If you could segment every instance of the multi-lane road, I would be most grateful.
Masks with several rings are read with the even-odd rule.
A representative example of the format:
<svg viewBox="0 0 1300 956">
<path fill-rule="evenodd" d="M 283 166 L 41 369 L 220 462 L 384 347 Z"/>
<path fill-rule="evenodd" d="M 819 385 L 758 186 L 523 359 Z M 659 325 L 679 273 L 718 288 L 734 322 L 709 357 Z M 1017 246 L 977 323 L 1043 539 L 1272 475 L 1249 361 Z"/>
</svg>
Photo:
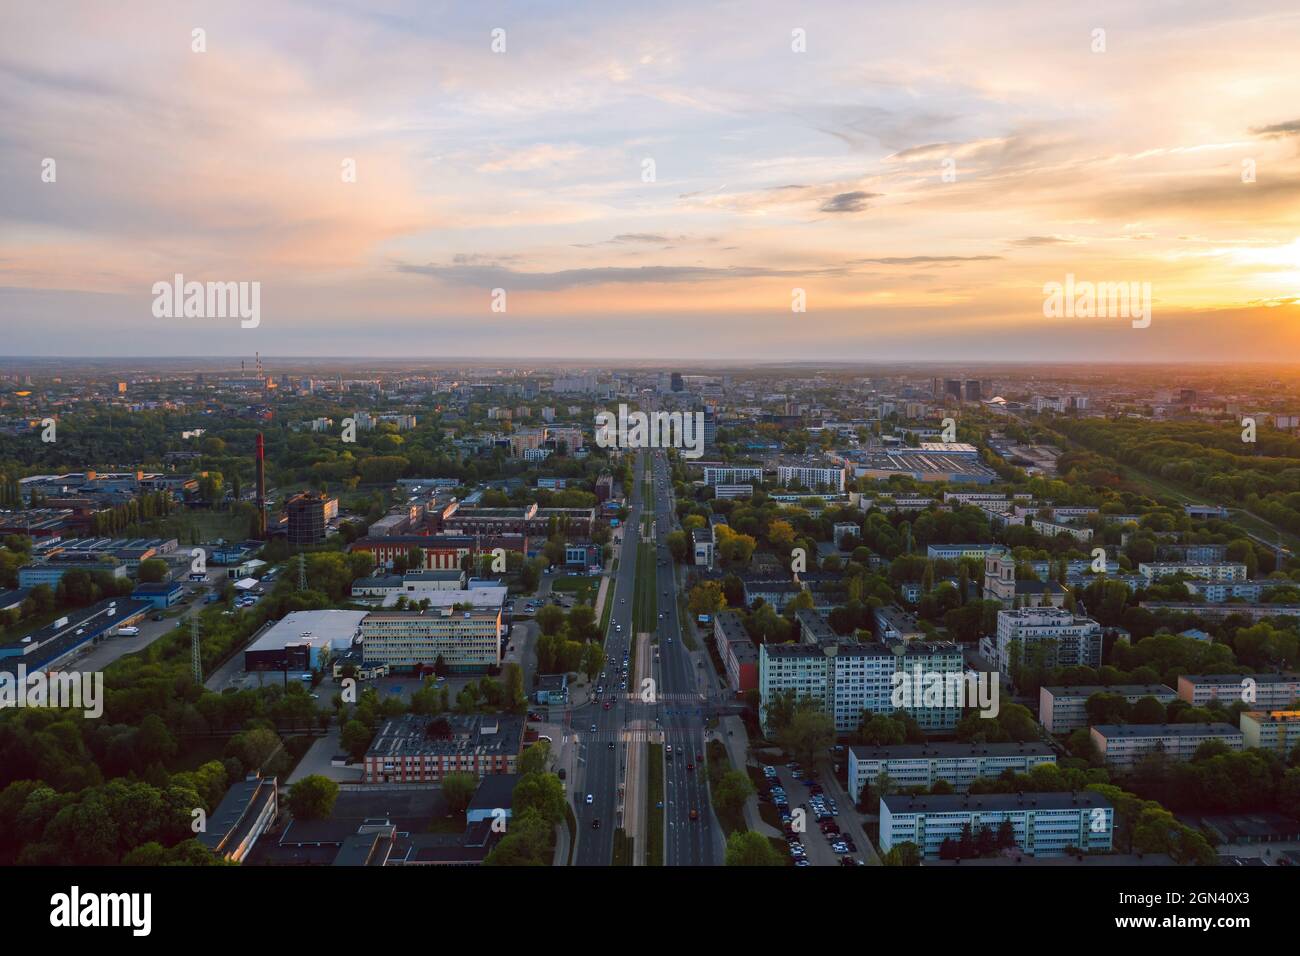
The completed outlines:
<svg viewBox="0 0 1300 956">
<path fill-rule="evenodd" d="M 623 824 L 622 797 L 630 743 L 624 731 L 631 711 L 639 709 L 627 699 L 635 689 L 618 690 L 623 661 L 633 644 L 633 604 L 642 502 L 640 482 L 635 476 L 631 488 L 626 490 L 630 513 L 623 528 L 618 572 L 605 598 L 613 603 L 604 645 L 606 653 L 605 678 L 596 682 L 604 688 L 599 701 L 572 710 L 569 731 L 575 738 L 577 761 L 573 797 L 579 829 L 575 864 L 581 866 L 609 866 L 612 861 L 614 832 Z M 641 463 L 639 454 L 634 466 L 634 475 L 638 475 Z M 603 702 L 612 699 L 611 709 L 605 711 Z M 592 804 L 586 804 L 586 794 L 592 795 Z"/>
<path fill-rule="evenodd" d="M 719 864 L 722 845 L 719 828 L 711 812 L 703 754 L 706 701 L 702 688 L 709 684 L 706 668 L 700 667 L 682 641 L 677 598 L 677 582 L 666 539 L 675 526 L 668 464 L 663 452 L 638 452 L 631 489 L 627 489 L 629 516 L 624 526 L 618 573 L 606 598 L 613 601 L 606 641 L 606 677 L 600 701 L 572 710 L 570 732 L 574 734 L 577 759 L 573 797 L 579 829 L 575 864 L 581 866 L 606 866 L 612 863 L 613 833 L 636 808 L 622 806 L 629 746 L 645 747 L 647 733 L 673 750 L 670 758 L 665 757 L 664 792 L 665 861 L 667 865 L 706 866 Z M 637 673 L 638 685 L 618 690 L 623 661 L 634 645 L 633 603 L 642 518 L 648 506 L 654 520 L 656 601 L 658 612 L 655 635 L 658 651 L 650 674 Z M 643 498 L 641 477 L 647 453 L 650 457 L 653 497 L 648 504 Z M 654 680 L 654 702 L 642 702 L 640 681 L 647 676 Z M 628 731 L 632 722 L 647 730 Z M 613 699 L 608 711 L 603 702 Z"/>
</svg>

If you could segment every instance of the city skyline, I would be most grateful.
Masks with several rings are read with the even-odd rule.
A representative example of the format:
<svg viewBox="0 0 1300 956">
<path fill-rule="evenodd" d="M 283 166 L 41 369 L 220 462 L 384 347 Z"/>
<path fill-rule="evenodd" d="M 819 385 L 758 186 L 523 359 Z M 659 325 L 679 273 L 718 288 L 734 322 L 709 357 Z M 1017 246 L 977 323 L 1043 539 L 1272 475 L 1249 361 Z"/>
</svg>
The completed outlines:
<svg viewBox="0 0 1300 956">
<path fill-rule="evenodd" d="M 952 2 L 859 9 L 844 3 L 791 12 L 773 3 L 736 7 L 592 5 L 542 13 L 514 4 L 483 13 L 419 4 L 256 7 L 134 4 L 130 13 L 49 5 L 15 12 L 0 48 L 6 130 L 0 133 L 0 175 L 20 185 L 0 198 L 0 299 L 8 355 L 138 357 L 232 355 L 570 361 L 1015 361 L 1279 363 L 1300 341 L 1295 290 L 1300 273 L 1297 77 L 1290 65 L 1300 18 L 1262 5 L 1095 5 L 1079 13 L 1011 3 L 971 12 Z M 179 274 L 199 282 L 260 282 L 262 321 L 154 317 L 152 287 Z M 1078 281 L 1150 284 L 1151 320 L 1044 317 L 1045 285 Z M 804 290 L 807 312 L 791 312 L 793 289 Z M 492 312 L 493 289 L 506 290 L 506 311 Z"/>
</svg>

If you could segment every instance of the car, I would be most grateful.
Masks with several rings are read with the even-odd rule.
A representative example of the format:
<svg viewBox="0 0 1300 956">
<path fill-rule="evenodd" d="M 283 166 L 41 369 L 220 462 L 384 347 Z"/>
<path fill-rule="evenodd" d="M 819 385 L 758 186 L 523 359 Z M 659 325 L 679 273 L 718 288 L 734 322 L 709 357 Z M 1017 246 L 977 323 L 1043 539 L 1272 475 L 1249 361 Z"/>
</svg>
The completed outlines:
<svg viewBox="0 0 1300 956">
<path fill-rule="evenodd" d="M 160 621 L 164 620 L 164 615 L 160 613 L 157 613 L 151 616 L 151 620 L 156 621 Z"/>
<path fill-rule="evenodd" d="M 695 768 L 695 764 L 692 762 L 688 762 L 686 767 L 687 771 L 693 771 Z"/>
<path fill-rule="evenodd" d="M 588 793 L 585 797 L 585 804 L 589 805 L 593 804 L 594 798 L 594 794 Z"/>
<path fill-rule="evenodd" d="M 590 732 L 592 733 L 596 733 L 597 731 L 597 726 L 594 722 L 590 727 Z"/>
<path fill-rule="evenodd" d="M 593 818 L 591 825 L 592 829 L 600 829 L 600 822 L 599 818 Z"/>
<path fill-rule="evenodd" d="M 610 701 L 604 701 L 603 708 L 605 710 L 610 710 L 612 705 Z"/>
<path fill-rule="evenodd" d="M 698 809 L 692 808 L 689 812 L 689 819 L 692 821 L 698 821 L 700 816 Z"/>
<path fill-rule="evenodd" d="M 667 744 L 665 750 L 666 754 L 672 754 L 673 749 L 671 744 Z"/>
<path fill-rule="evenodd" d="M 615 749 L 615 744 L 612 740 L 608 742 L 608 749 Z"/>
<path fill-rule="evenodd" d="M 697 762 L 703 762 L 704 758 L 702 752 L 696 752 L 696 758 Z"/>
</svg>

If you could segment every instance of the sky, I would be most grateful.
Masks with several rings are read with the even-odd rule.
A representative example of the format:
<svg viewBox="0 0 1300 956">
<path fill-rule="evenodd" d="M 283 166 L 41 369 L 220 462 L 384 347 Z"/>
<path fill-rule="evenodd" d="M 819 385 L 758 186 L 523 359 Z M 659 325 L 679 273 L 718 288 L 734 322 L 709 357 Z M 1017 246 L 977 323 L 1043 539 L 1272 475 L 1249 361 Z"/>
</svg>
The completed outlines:
<svg viewBox="0 0 1300 956">
<path fill-rule="evenodd" d="M 8 9 L 0 56 L 0 355 L 514 356 L 702 360 L 1290 361 L 1300 344 L 1300 13 L 1275 3 L 825 2 L 363 2 L 41 2 Z M 154 284 L 185 281 L 260 283 L 257 327 L 229 317 L 158 314 Z M 1150 323 L 1116 314 L 1045 316 L 1046 288 L 1067 278 L 1150 289 Z"/>
</svg>

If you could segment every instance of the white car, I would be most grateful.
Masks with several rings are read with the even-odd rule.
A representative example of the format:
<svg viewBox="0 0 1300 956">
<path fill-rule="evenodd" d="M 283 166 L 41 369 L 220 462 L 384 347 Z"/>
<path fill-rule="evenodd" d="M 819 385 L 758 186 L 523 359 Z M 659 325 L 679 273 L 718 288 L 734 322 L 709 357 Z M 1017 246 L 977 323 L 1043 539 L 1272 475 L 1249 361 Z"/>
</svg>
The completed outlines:
<svg viewBox="0 0 1300 956">
<path fill-rule="evenodd" d="M 588 793 L 585 798 L 585 802 L 589 805 L 593 804 L 594 798 L 593 794 Z"/>
</svg>

